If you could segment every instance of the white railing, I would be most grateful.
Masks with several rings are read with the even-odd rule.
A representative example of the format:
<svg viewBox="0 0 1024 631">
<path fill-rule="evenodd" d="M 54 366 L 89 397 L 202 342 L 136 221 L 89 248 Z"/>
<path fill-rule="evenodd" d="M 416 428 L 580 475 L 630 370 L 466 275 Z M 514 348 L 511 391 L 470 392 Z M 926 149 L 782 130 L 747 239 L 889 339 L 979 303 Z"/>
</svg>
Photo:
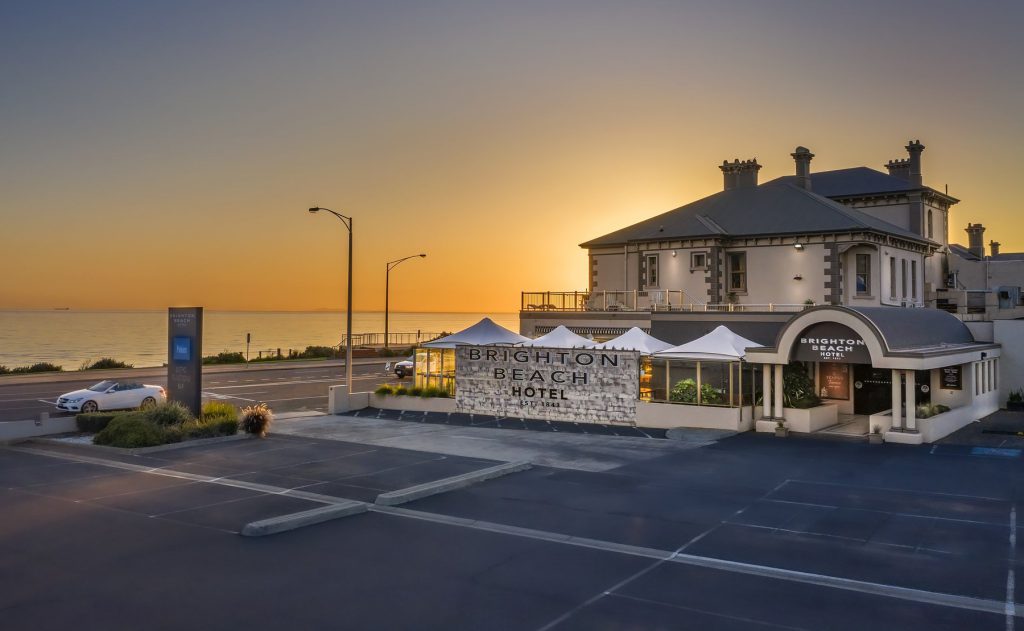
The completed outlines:
<svg viewBox="0 0 1024 631">
<path fill-rule="evenodd" d="M 814 303 L 793 304 L 789 303 L 706 303 L 695 300 L 683 290 L 652 289 L 648 290 L 606 290 L 563 292 L 521 292 L 521 310 L 526 312 L 541 311 L 607 311 L 644 312 L 648 311 L 725 312 L 794 312 L 816 305 Z"/>
</svg>

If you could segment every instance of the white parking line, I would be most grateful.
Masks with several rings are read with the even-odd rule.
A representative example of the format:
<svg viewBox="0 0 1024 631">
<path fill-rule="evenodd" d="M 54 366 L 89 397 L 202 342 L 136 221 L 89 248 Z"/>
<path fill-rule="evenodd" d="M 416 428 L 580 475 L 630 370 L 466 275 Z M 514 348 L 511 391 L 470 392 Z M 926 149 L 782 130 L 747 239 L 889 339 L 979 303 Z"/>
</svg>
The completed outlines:
<svg viewBox="0 0 1024 631">
<path fill-rule="evenodd" d="M 1009 536 L 1010 550 L 1006 588 L 1006 602 L 1005 606 L 1006 624 L 1007 631 L 1014 631 L 1016 613 L 1015 600 L 1015 571 L 1014 566 L 1016 562 L 1016 536 L 1017 526 L 1016 507 L 1012 506 L 1010 514 L 1010 532 Z"/>
</svg>

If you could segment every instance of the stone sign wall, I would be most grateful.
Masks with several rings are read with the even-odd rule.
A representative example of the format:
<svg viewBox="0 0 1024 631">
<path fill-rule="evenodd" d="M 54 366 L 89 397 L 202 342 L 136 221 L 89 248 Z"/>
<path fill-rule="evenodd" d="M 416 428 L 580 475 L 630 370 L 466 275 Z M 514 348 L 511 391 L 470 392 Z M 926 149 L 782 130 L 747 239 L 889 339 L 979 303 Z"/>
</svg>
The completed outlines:
<svg viewBox="0 0 1024 631">
<path fill-rule="evenodd" d="M 528 347 L 460 346 L 456 348 L 456 408 L 458 412 L 490 415 L 567 421 L 608 423 L 617 422 L 634 423 L 639 392 L 639 353 L 630 351 Z"/>
</svg>

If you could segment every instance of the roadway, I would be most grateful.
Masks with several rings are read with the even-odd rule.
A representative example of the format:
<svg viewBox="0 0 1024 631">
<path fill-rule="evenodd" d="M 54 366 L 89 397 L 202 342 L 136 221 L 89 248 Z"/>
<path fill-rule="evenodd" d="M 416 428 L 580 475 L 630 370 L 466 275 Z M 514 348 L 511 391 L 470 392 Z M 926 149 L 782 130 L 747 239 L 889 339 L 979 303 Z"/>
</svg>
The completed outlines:
<svg viewBox="0 0 1024 631">
<path fill-rule="evenodd" d="M 344 385 L 344 362 L 316 362 L 299 365 L 274 366 L 253 365 L 248 368 L 219 366 L 205 368 L 203 382 L 203 399 L 227 401 L 241 407 L 260 401 L 266 403 L 276 412 L 327 412 L 329 386 Z M 153 385 L 167 386 L 165 369 L 136 369 L 128 371 L 96 371 L 47 375 L 35 375 L 30 378 L 0 377 L 0 422 L 35 419 L 45 412 L 54 417 L 67 415 L 55 408 L 55 399 L 62 394 L 87 387 L 104 379 L 129 379 Z M 372 390 L 382 383 L 397 383 L 395 375 L 383 372 L 387 359 L 353 361 L 353 382 L 356 391 Z"/>
</svg>

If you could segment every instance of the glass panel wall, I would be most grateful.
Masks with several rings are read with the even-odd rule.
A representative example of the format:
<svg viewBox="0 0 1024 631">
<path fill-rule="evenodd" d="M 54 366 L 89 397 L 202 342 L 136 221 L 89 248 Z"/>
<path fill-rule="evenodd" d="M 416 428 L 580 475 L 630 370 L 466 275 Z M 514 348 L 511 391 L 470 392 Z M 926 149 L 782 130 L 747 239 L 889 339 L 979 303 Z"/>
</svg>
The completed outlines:
<svg viewBox="0 0 1024 631">
<path fill-rule="evenodd" d="M 420 388 L 435 387 L 443 390 L 452 396 L 455 391 L 455 349 L 448 349 L 417 348 L 415 353 L 414 380 L 414 386 Z"/>
<path fill-rule="evenodd" d="M 641 400 L 654 402 L 723 407 L 735 407 L 753 404 L 759 395 L 759 371 L 752 365 L 740 362 L 688 361 L 650 359 L 649 378 L 645 381 L 643 370 L 641 374 Z M 645 396 L 645 383 L 650 384 L 646 389 L 648 399 Z"/>
</svg>

